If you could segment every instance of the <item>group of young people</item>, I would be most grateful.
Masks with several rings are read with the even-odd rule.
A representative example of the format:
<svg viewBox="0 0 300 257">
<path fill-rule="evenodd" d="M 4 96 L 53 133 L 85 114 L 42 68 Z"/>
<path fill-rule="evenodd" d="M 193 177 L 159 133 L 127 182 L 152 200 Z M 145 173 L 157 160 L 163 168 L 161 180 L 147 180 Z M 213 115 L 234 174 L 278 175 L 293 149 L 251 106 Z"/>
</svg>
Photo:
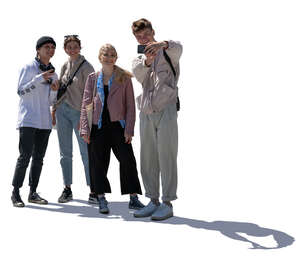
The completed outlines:
<svg viewBox="0 0 300 257">
<path fill-rule="evenodd" d="M 144 51 L 133 61 L 132 74 L 116 65 L 118 56 L 115 48 L 110 44 L 103 45 L 100 49 L 98 57 L 102 67 L 99 71 L 95 72 L 91 64 L 80 54 L 81 42 L 77 35 L 64 36 L 64 50 L 70 59 L 62 66 L 59 78 L 50 60 L 55 53 L 56 43 L 52 37 L 41 37 L 36 44 L 36 56 L 33 62 L 23 67 L 20 73 L 18 85 L 18 93 L 20 97 L 18 118 L 19 140 L 19 157 L 17 161 L 12 184 L 13 188 L 11 199 L 14 207 L 25 207 L 19 191 L 23 184 L 27 168 L 31 159 L 29 179 L 30 192 L 28 198 L 29 202 L 39 204 L 49 203 L 36 192 L 52 126 L 56 125 L 59 144 L 60 162 L 65 186 L 57 202 L 66 203 L 73 199 L 71 187 L 72 183 L 72 136 L 74 131 L 78 142 L 87 184 L 90 188 L 88 203 L 99 204 L 99 212 L 105 214 L 109 213 L 109 206 L 104 194 L 112 192 L 107 178 L 111 149 L 120 163 L 121 194 L 129 194 L 129 209 L 135 209 L 134 217 L 149 217 L 153 220 L 163 220 L 173 216 L 173 207 L 171 202 L 177 198 L 177 162 L 178 140 L 177 113 L 179 104 L 177 84 L 179 76 L 179 62 L 182 52 L 182 44 L 174 41 L 156 41 L 151 22 L 145 19 L 140 19 L 132 23 L 132 32 L 139 44 L 145 46 Z M 142 194 L 135 158 L 131 142 L 133 137 L 136 116 L 134 92 L 132 82 L 133 75 L 141 83 L 143 91 L 137 98 L 137 104 L 140 111 L 140 166 L 146 197 L 151 199 L 145 207 L 138 199 L 138 194 Z M 160 202 L 160 179 L 162 186 L 162 202 Z"/>
</svg>

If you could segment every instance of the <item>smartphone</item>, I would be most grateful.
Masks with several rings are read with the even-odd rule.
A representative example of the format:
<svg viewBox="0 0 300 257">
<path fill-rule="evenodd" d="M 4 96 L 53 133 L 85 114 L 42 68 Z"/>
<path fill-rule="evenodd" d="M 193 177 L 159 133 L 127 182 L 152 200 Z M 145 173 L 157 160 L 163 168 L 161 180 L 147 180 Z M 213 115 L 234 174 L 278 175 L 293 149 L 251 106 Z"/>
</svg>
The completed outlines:
<svg viewBox="0 0 300 257">
<path fill-rule="evenodd" d="M 139 53 L 143 54 L 145 50 L 146 46 L 147 45 L 138 45 L 138 51 L 137 49 L 138 53 Z"/>
</svg>

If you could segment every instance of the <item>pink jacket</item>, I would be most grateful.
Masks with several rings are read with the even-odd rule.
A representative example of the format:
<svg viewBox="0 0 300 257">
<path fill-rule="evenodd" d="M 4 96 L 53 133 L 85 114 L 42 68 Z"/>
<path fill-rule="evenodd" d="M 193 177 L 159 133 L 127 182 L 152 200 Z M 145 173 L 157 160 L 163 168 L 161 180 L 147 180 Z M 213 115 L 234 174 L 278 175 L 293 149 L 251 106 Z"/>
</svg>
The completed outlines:
<svg viewBox="0 0 300 257">
<path fill-rule="evenodd" d="M 111 121 L 125 120 L 125 132 L 129 135 L 134 136 L 135 114 L 135 101 L 132 83 L 131 78 L 127 77 L 129 78 L 122 84 L 114 80 L 113 80 L 107 101 L 108 110 L 109 112 Z M 97 125 L 102 108 L 101 100 L 97 91 L 97 80 L 99 73 L 92 72 L 88 77 L 85 86 L 82 103 L 81 109 L 80 124 L 80 136 L 86 135 L 90 135 L 90 128 L 89 128 L 86 110 L 86 105 L 89 105 L 93 100 L 93 110 L 92 123 Z M 91 98 L 95 95 L 94 99 Z"/>
</svg>

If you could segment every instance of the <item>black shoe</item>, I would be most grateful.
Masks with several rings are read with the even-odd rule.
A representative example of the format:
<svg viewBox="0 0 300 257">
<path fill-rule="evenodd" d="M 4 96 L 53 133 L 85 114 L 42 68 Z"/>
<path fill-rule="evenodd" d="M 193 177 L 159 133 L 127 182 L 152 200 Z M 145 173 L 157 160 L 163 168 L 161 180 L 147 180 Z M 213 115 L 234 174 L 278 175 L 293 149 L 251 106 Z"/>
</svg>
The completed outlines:
<svg viewBox="0 0 300 257">
<path fill-rule="evenodd" d="M 109 212 L 108 203 L 105 197 L 104 196 L 100 198 L 99 201 L 99 212 L 103 214 L 108 214 Z"/>
<path fill-rule="evenodd" d="M 71 189 L 66 187 L 63 191 L 61 195 L 58 200 L 59 203 L 66 203 L 72 200 L 73 200 L 72 192 Z"/>
<path fill-rule="evenodd" d="M 13 191 L 12 194 L 11 199 L 14 207 L 25 207 L 25 205 L 21 198 L 19 193 Z"/>
<path fill-rule="evenodd" d="M 96 193 L 91 193 L 89 194 L 88 203 L 93 204 L 98 204 L 99 202 L 99 201 L 98 197 Z"/>
<path fill-rule="evenodd" d="M 37 194 L 39 193 L 34 192 L 32 193 L 30 193 L 28 198 L 28 202 L 32 203 L 41 204 L 48 204 L 48 201 L 42 198 Z"/>
<path fill-rule="evenodd" d="M 136 195 L 134 196 L 130 196 L 129 206 L 128 207 L 129 209 L 133 209 L 138 210 L 144 208 L 145 206 L 138 200 L 138 196 Z"/>
</svg>

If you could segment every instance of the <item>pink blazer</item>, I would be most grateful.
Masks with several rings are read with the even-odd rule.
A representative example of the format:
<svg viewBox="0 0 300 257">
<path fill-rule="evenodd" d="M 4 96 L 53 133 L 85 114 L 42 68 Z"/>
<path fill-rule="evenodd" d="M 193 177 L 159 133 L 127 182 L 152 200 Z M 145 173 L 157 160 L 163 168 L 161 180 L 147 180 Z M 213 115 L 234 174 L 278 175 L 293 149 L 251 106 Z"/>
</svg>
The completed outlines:
<svg viewBox="0 0 300 257">
<path fill-rule="evenodd" d="M 123 84 L 113 80 L 107 100 L 108 111 L 109 111 L 111 121 L 125 120 L 125 132 L 129 135 L 134 136 L 135 114 L 135 101 L 132 83 L 131 78 L 128 77 Z M 102 105 L 101 100 L 97 91 L 96 81 L 98 77 L 99 72 L 92 72 L 88 77 L 85 86 L 82 103 L 81 109 L 80 124 L 79 129 L 81 138 L 84 135 L 90 135 L 90 129 L 88 123 L 86 108 L 86 105 L 89 105 L 93 100 L 93 110 L 92 123 L 96 125 L 98 124 L 99 117 L 102 110 Z"/>
</svg>

